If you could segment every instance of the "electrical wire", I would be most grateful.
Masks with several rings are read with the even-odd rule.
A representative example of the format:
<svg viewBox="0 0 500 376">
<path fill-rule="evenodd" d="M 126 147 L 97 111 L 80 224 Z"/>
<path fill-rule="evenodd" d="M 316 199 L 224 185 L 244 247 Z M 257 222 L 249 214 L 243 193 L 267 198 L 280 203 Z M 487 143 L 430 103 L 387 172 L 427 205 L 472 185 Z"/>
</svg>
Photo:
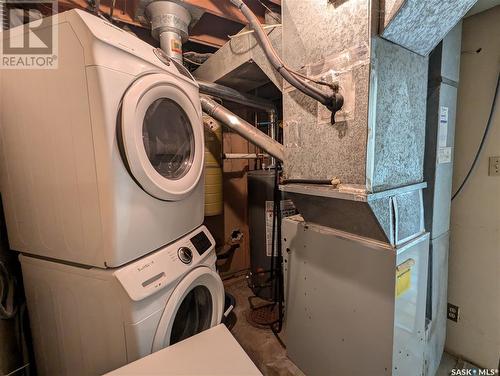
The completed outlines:
<svg viewBox="0 0 500 376">
<path fill-rule="evenodd" d="M 276 161 L 275 170 L 273 198 L 274 203 L 273 208 L 273 221 L 272 248 L 271 246 L 272 258 L 271 271 L 274 271 L 273 288 L 272 293 L 273 297 L 274 307 L 277 305 L 277 318 L 270 326 L 273 333 L 281 345 L 286 348 L 285 344 L 281 339 L 279 335 L 283 328 L 284 308 L 284 288 L 283 265 L 282 244 L 281 240 L 282 236 L 282 210 L 281 206 L 282 198 L 281 192 L 279 189 L 280 173 L 281 169 L 280 162 Z"/>
<path fill-rule="evenodd" d="M 476 153 L 473 161 L 467 174 L 457 190 L 452 196 L 452 200 L 454 200 L 462 190 L 468 181 L 472 173 L 475 168 L 478 161 L 491 128 L 493 116 L 496 108 L 498 94 L 500 81 L 500 71 L 497 76 L 497 80 L 496 87 L 487 122 L 480 144 Z"/>
<path fill-rule="evenodd" d="M 274 15 L 276 13 L 266 5 L 260 0 L 257 1 L 269 12 L 270 17 L 271 17 L 276 21 L 279 23 L 281 23 L 281 21 L 278 17 Z"/>
<path fill-rule="evenodd" d="M 310 77 L 295 70 L 290 67 L 282 61 L 282 65 L 284 69 L 285 69 L 290 73 L 304 79 L 315 83 L 320 85 L 325 86 L 332 88 L 337 89 L 336 85 L 320 80 Z M 237 38 L 246 35 L 251 34 L 255 34 L 255 28 L 247 31 L 241 32 L 237 34 L 227 36 L 231 39 Z M 264 30 L 271 29 L 268 35 L 271 33 L 274 28 L 278 27 L 282 27 L 282 24 L 273 24 L 271 25 L 265 25 L 260 27 Z"/>
<path fill-rule="evenodd" d="M 201 66 L 202 64 L 203 63 L 199 63 L 189 59 L 185 57 L 183 57 L 184 61 L 185 61 L 194 65 Z"/>
<path fill-rule="evenodd" d="M 116 0 L 112 0 L 112 1 L 109 13 L 109 17 L 112 23 L 114 11 L 116 4 Z"/>
<path fill-rule="evenodd" d="M 3 262 L 0 261 L 0 319 L 11 319 L 15 317 L 17 313 L 17 306 L 15 300 L 15 279 L 9 272 Z"/>
<path fill-rule="evenodd" d="M 243 32 L 236 33 L 238 34 L 229 35 L 227 36 L 231 39 L 234 39 L 239 37 L 251 34 L 255 33 L 254 32 L 253 28 L 252 30 L 248 30 Z M 278 27 L 282 27 L 282 24 L 273 24 L 269 25 L 265 25 L 261 27 L 265 30 L 271 29 L 271 31 L 276 28 Z"/>
<path fill-rule="evenodd" d="M 26 368 L 30 367 L 30 363 L 27 363 L 10 372 L 5 375 L 6 376 L 11 376 L 17 373 L 22 370 L 26 369 Z"/>
</svg>

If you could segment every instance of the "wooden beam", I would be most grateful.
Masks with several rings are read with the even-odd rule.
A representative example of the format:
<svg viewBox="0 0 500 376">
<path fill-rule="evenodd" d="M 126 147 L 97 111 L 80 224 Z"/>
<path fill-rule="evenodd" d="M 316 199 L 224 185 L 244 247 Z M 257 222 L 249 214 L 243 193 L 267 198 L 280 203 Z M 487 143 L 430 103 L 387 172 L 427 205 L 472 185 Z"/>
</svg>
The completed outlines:
<svg viewBox="0 0 500 376">
<path fill-rule="evenodd" d="M 229 36 L 238 33 L 243 28 L 242 24 L 207 13 L 205 13 L 198 21 L 190 31 L 189 40 L 199 43 L 215 47 L 220 47 L 229 40 Z"/>
<path fill-rule="evenodd" d="M 246 25 L 248 22 L 241 12 L 234 6 L 233 6 L 229 0 L 184 0 L 185 3 L 196 7 L 210 14 Z M 245 0 L 246 4 L 249 6 L 259 19 L 260 22 L 264 22 L 264 14 L 265 10 L 258 0 Z"/>
<path fill-rule="evenodd" d="M 210 35 L 205 35 L 207 34 L 203 35 L 190 36 L 188 41 L 192 42 L 212 47 L 216 48 L 220 48 L 222 46 L 226 43 L 226 41 L 220 38 Z"/>
<path fill-rule="evenodd" d="M 191 31 L 189 40 L 193 42 L 217 48 L 219 48 L 229 40 L 228 35 L 236 34 L 247 23 L 245 18 L 238 9 L 231 4 L 229 0 L 183 0 L 190 5 L 199 8 L 205 13 L 195 25 Z M 113 15 L 114 19 L 121 22 L 145 28 L 145 26 L 136 20 L 134 13 L 138 6 L 140 0 L 116 0 Z M 90 6 L 87 0 L 58 0 L 60 12 L 74 8 L 90 10 Z M 258 0 L 244 0 L 247 4 L 256 14 L 261 22 L 264 22 L 264 9 Z M 106 15 L 110 14 L 111 4 L 112 0 L 101 0 L 100 7 L 100 12 Z M 266 0 L 275 3 L 281 3 L 281 0 Z"/>
<path fill-rule="evenodd" d="M 204 12 L 244 25 L 247 25 L 247 20 L 240 11 L 227 0 L 183 0 L 187 4 L 197 8 Z M 140 0 L 116 0 L 113 17 L 119 21 L 140 26 L 140 24 L 136 19 L 135 12 L 139 5 Z M 61 9 L 65 10 L 73 8 L 88 9 L 90 6 L 86 0 L 59 0 L 59 4 Z M 264 22 L 265 9 L 258 0 L 245 0 L 246 4 L 251 8 L 258 18 L 260 22 Z M 102 13 L 109 14 L 111 4 L 111 0 L 101 0 L 100 9 Z M 267 0 L 279 5 L 282 0 Z"/>
<path fill-rule="evenodd" d="M 113 18 L 121 22 L 138 26 L 145 27 L 133 19 L 132 15 L 126 12 L 124 6 L 118 7 L 119 3 L 125 4 L 125 1 L 121 1 L 117 0 L 115 6 L 113 14 Z M 83 0 L 59 0 L 58 2 L 59 10 L 60 12 L 75 8 L 89 10 L 90 6 L 87 1 Z M 111 2 L 107 1 L 105 2 L 101 2 L 100 7 L 100 12 L 109 15 Z"/>
</svg>

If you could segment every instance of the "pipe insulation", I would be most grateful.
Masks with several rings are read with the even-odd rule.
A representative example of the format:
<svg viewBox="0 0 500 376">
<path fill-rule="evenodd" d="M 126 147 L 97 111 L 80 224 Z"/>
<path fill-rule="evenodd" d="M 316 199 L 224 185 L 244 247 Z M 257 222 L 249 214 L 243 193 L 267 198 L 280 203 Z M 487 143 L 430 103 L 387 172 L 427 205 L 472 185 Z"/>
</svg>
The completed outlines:
<svg viewBox="0 0 500 376">
<path fill-rule="evenodd" d="M 246 139 L 262 149 L 272 156 L 281 161 L 284 159 L 284 148 L 281 144 L 236 115 L 213 100 L 205 96 L 201 96 L 200 99 L 203 111 Z"/>
</svg>

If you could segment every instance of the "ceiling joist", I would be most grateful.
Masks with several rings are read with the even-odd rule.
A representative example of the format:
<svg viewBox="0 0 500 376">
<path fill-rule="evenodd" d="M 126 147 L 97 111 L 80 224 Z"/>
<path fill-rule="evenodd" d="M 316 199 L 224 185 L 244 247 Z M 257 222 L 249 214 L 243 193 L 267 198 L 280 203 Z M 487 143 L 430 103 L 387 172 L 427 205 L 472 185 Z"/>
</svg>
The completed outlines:
<svg viewBox="0 0 500 376">
<path fill-rule="evenodd" d="M 190 6 L 198 8 L 203 14 L 191 30 L 190 41 L 212 47 L 218 48 L 228 41 L 228 36 L 237 33 L 243 26 L 247 24 L 247 20 L 236 7 L 231 4 L 230 0 L 184 0 L 184 2 Z M 140 0 L 115 0 L 113 12 L 113 19 L 117 21 L 136 26 L 147 28 L 147 25 L 141 24 L 136 14 L 137 9 L 139 8 Z M 63 11 L 74 8 L 84 9 L 92 11 L 92 5 L 86 0 L 58 0 L 59 11 Z M 264 23 L 265 8 L 259 0 L 246 0 L 247 5 L 251 8 L 261 22 Z M 112 0 L 96 0 L 100 4 L 99 8 L 101 13 L 108 17 L 111 11 Z M 281 5 L 281 0 L 261 0 L 269 6 Z"/>
</svg>

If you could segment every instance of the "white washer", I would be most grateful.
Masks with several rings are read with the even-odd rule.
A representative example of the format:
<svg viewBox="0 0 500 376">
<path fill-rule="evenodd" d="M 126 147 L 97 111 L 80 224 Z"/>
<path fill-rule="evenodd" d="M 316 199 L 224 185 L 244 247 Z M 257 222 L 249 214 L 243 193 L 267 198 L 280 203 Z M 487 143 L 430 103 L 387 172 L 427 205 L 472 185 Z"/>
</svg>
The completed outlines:
<svg viewBox="0 0 500 376">
<path fill-rule="evenodd" d="M 123 267 L 116 269 L 106 269 L 82 267 L 49 261 L 29 256 L 20 256 L 24 281 L 38 373 L 42 375 L 94 375 L 103 374 L 198 333 L 220 323 L 224 306 L 224 292 L 222 282 L 215 269 L 214 240 L 206 228 L 203 226 L 176 242 Z"/>
<path fill-rule="evenodd" d="M 1 71 L 0 88 L 1 106 L 0 182 L 11 248 L 21 252 L 87 265 L 102 267 L 116 267 L 136 259 L 177 239 L 202 224 L 204 199 L 203 186 L 204 139 L 198 85 L 184 67 L 164 56 L 161 51 L 107 22 L 83 11 L 72 10 L 52 17 L 58 41 L 57 69 L 28 69 Z M 11 30 L 11 39 L 23 38 L 23 27 Z"/>
</svg>

